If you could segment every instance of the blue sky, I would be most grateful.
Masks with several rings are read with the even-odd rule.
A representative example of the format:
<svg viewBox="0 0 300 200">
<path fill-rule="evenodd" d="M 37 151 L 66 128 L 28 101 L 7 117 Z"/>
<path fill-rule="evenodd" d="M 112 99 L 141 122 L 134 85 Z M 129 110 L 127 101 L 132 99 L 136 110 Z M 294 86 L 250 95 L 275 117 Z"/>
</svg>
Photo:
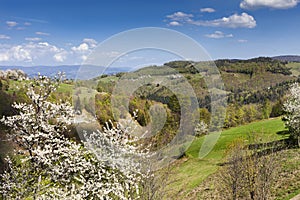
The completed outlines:
<svg viewBox="0 0 300 200">
<path fill-rule="evenodd" d="M 175 0 L 153 0 L 149 1 L 135 0 L 55 0 L 48 1 L 41 0 L 1 0 L 0 5 L 0 65 L 21 65 L 25 66 L 38 65 L 49 65 L 78 64 L 82 63 L 98 44 L 113 35 L 129 29 L 145 27 L 159 27 L 172 29 L 185 34 L 195 40 L 204 47 L 213 59 L 224 58 L 249 58 L 259 56 L 290 55 L 300 54 L 300 9 L 297 0 Z"/>
</svg>

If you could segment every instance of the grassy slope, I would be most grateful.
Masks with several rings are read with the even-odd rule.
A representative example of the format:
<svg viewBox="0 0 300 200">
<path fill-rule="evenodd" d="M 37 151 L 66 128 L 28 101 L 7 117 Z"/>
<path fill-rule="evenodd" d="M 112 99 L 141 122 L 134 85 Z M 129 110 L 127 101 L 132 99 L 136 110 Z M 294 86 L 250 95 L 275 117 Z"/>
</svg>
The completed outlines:
<svg viewBox="0 0 300 200">
<path fill-rule="evenodd" d="M 300 63 L 290 62 L 292 63 L 288 63 L 287 67 L 291 68 L 291 72 L 292 72 L 294 76 L 299 76 L 300 74 Z"/>
<path fill-rule="evenodd" d="M 253 132 L 261 133 L 263 137 L 267 140 L 271 138 L 276 139 L 281 139 L 287 137 L 286 135 L 279 135 L 275 133 L 285 130 L 284 124 L 279 117 L 274 119 L 266 120 L 261 121 L 238 127 L 233 128 L 223 131 L 213 150 L 203 159 L 199 159 L 198 156 L 199 151 L 204 138 L 202 137 L 195 140 L 187 151 L 187 157 L 178 162 L 175 166 L 173 173 L 172 182 L 170 186 L 171 190 L 169 195 L 174 197 L 176 195 L 178 199 L 182 198 L 189 192 L 196 187 L 207 177 L 218 169 L 218 164 L 222 162 L 227 145 L 231 143 L 235 139 L 240 137 L 247 138 L 247 134 Z"/>
</svg>

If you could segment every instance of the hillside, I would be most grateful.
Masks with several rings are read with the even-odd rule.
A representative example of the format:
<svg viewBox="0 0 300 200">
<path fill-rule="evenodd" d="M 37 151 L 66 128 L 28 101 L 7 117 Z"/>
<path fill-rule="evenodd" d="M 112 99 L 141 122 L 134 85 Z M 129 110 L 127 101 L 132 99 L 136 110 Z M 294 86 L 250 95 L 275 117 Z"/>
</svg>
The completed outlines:
<svg viewBox="0 0 300 200">
<path fill-rule="evenodd" d="M 268 58 L 256 58 L 248 60 L 217 60 L 215 63 L 220 72 L 225 88 L 210 88 L 211 90 L 218 91 L 218 98 L 221 102 L 225 97 L 222 93 L 226 93 L 228 98 L 227 117 L 224 127 L 230 127 L 257 120 L 270 117 L 275 117 L 281 115 L 280 105 L 290 83 L 297 81 L 296 70 L 297 66 L 292 69 L 286 63 Z M 139 77 L 151 76 L 151 78 L 145 78 L 145 81 L 152 79 L 164 80 L 172 84 L 178 88 L 186 88 L 186 85 L 190 85 L 195 93 L 202 114 L 210 111 L 211 98 L 205 80 L 205 74 L 207 69 L 203 68 L 204 72 L 198 73 L 195 67 L 196 63 L 185 61 L 175 61 L 166 63 L 162 66 L 152 66 L 141 69 L 137 71 L 124 74 L 105 76 L 97 78 L 97 91 L 111 94 L 118 83 L 127 80 L 127 85 L 132 80 L 139 80 Z M 152 101 L 152 103 L 159 102 L 165 104 L 170 110 L 174 117 L 178 112 L 178 101 L 173 92 L 162 84 L 156 83 L 143 85 L 136 90 L 133 95 L 138 99 L 147 99 L 144 103 Z M 142 101 L 137 103 L 131 109 L 135 109 L 143 107 Z M 106 111 L 109 107 L 102 104 L 102 108 Z M 107 115 L 105 119 L 112 118 L 107 110 Z M 147 116 L 141 113 L 142 117 L 147 121 Z M 237 116 L 238 112 L 243 115 Z M 236 113 L 236 109 L 241 110 Z M 202 119 L 208 121 L 207 119 Z"/>
<path fill-rule="evenodd" d="M 186 157 L 176 163 L 172 172 L 175 175 L 171 177 L 170 191 L 169 196 L 173 199 L 193 199 L 197 198 L 204 199 L 215 199 L 214 196 L 215 184 L 212 180 L 217 181 L 214 176 L 214 173 L 221 168 L 220 164 L 224 161 L 225 152 L 230 143 L 239 138 L 247 139 L 251 133 L 257 133 L 260 137 L 264 138 L 264 142 L 286 139 L 289 135 L 279 134 L 285 131 L 284 125 L 280 118 L 276 118 L 269 120 L 265 120 L 234 128 L 223 131 L 214 149 L 203 159 L 199 159 L 198 155 L 201 145 L 203 142 L 204 137 L 197 138 L 188 149 L 186 153 Z M 285 188 L 279 188 L 276 192 L 277 196 L 282 195 L 281 198 L 292 197 L 299 192 L 300 184 L 298 180 L 299 173 L 298 175 L 285 177 L 282 181 L 290 181 Z M 293 155 L 299 157 L 294 160 L 285 161 L 286 163 L 285 169 L 294 174 L 294 170 L 300 171 L 300 162 L 299 158 L 300 152 L 299 150 L 287 150 L 282 153 L 288 157 L 282 158 L 285 159 Z M 289 193 L 284 193 L 284 191 L 289 191 Z"/>
<path fill-rule="evenodd" d="M 211 89 L 216 97 L 212 103 L 205 78 L 209 70 L 207 63 L 199 63 L 188 61 L 173 61 L 160 66 L 149 66 L 133 72 L 105 75 L 89 80 L 65 81 L 50 97 L 51 102 L 61 99 L 72 102 L 78 114 L 96 116 L 98 121 L 102 125 L 110 119 L 121 120 L 126 119 L 138 109 L 137 125 L 144 130 L 149 130 L 156 133 L 143 142 L 152 144 L 153 150 L 159 149 L 174 139 L 178 133 L 182 121 L 196 117 L 210 125 L 210 131 L 219 125 L 210 122 L 221 121 L 223 116 L 219 113 L 212 114 L 212 106 L 222 102 L 220 107 L 226 114 L 224 121 L 222 134 L 211 152 L 203 159 L 199 159 L 199 151 L 204 139 L 204 135 L 199 135 L 188 148 L 186 153 L 179 149 L 179 155 L 173 166 L 167 193 L 167 199 L 194 199 L 204 194 L 203 199 L 209 199 L 214 191 L 215 175 L 222 167 L 228 146 L 239 137 L 245 140 L 250 133 L 257 133 L 262 138 L 262 142 L 272 142 L 286 139 L 288 135 L 281 119 L 283 103 L 290 84 L 299 80 L 300 66 L 296 63 L 288 63 L 268 58 L 261 57 L 248 60 L 217 60 L 215 63 L 220 73 L 225 87 L 215 83 Z M 299 159 L 292 159 L 300 154 L 298 149 L 287 149 L 283 154 L 282 163 L 286 163 L 281 180 L 286 186 L 277 188 L 276 195 L 284 199 L 299 193 L 300 184 L 298 175 L 300 163 Z M 25 85 L 31 80 L 18 80 L 2 77 L 0 81 L 1 102 L 0 115 L 9 115 L 15 112 L 9 105 L 15 101 L 19 102 L 26 101 L 25 92 Z M 122 107 L 114 112 L 119 115 L 114 119 L 112 108 L 112 99 L 119 103 L 125 102 L 128 98 L 128 111 Z M 197 109 L 181 114 L 189 103 L 197 103 Z M 195 131 L 189 126 L 183 131 L 190 135 Z M 2 145 L 0 155 L 3 159 L 7 147 Z M 196 68 L 197 64 L 203 65 L 203 70 L 199 74 Z M 195 96 L 189 96 L 188 89 L 193 89 Z M 132 88 L 136 88 L 129 96 L 127 91 Z M 179 101 L 180 97 L 185 103 L 181 105 Z M 147 129 L 152 122 L 156 125 Z M 214 73 L 211 78 L 219 78 Z M 225 99 L 228 105 L 223 104 Z M 289 194 L 283 193 L 289 190 Z"/>
<path fill-rule="evenodd" d="M 98 74 L 94 74 L 95 76 L 103 74 L 115 74 L 121 72 L 125 72 L 129 69 L 120 67 L 116 68 L 105 68 L 100 66 L 88 65 L 68 65 L 46 66 L 6 66 L 2 65 L 4 66 L 0 66 L 0 70 L 15 69 L 19 69 L 25 72 L 29 77 L 33 77 L 37 75 L 38 72 L 43 75 L 48 76 L 53 76 L 58 72 L 65 72 L 68 79 L 75 79 L 79 70 L 82 72 L 85 72 L 81 70 L 89 71 L 92 69 L 97 69 L 95 70 L 99 73 Z M 296 55 L 285 55 L 287 56 L 281 55 L 283 56 L 277 56 L 270 58 L 276 60 L 284 62 L 300 62 L 300 56 Z M 257 58 L 253 58 L 253 59 L 242 60 L 238 59 L 229 59 L 217 60 L 213 61 L 217 64 L 217 66 L 220 61 L 227 61 L 230 63 L 235 63 L 242 62 L 246 63 L 250 61 L 256 62 L 254 61 L 258 59 Z"/>
<path fill-rule="evenodd" d="M 287 55 L 285 56 L 278 56 L 272 57 L 273 59 L 282 61 L 287 62 L 300 62 L 300 56 L 296 55 Z"/>
</svg>

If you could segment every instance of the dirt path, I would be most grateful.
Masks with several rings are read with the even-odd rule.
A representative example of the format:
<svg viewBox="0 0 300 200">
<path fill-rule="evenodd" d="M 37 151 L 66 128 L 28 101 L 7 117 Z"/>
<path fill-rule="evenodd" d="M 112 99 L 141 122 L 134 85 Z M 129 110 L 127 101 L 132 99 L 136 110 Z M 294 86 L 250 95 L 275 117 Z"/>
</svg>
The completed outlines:
<svg viewBox="0 0 300 200">
<path fill-rule="evenodd" d="M 289 200 L 300 200 L 300 194 L 298 194 L 298 195 L 294 197 L 291 199 Z"/>
</svg>

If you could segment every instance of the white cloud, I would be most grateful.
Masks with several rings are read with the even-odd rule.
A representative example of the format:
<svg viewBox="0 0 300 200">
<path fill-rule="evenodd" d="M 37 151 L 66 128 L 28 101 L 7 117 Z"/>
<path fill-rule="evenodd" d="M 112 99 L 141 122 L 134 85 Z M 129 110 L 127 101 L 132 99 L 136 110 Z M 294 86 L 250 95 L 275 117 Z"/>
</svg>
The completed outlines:
<svg viewBox="0 0 300 200">
<path fill-rule="evenodd" d="M 67 58 L 67 54 L 69 54 L 65 51 L 62 51 L 58 53 L 53 56 L 54 60 L 57 62 L 64 62 Z"/>
<path fill-rule="evenodd" d="M 29 37 L 24 39 L 27 41 L 40 41 L 43 39 L 36 37 Z"/>
<path fill-rule="evenodd" d="M 75 47 L 75 46 L 71 48 L 74 52 L 85 52 L 89 50 L 89 45 L 87 43 L 83 43 L 81 44 L 77 47 Z"/>
<path fill-rule="evenodd" d="M 171 15 L 168 15 L 167 18 L 171 19 L 173 21 L 188 21 L 194 16 L 191 14 L 187 14 L 183 12 L 177 12 Z"/>
<path fill-rule="evenodd" d="M 232 15 L 228 17 L 224 17 L 219 19 L 204 21 L 191 21 L 190 23 L 195 25 L 202 26 L 220 27 L 235 28 L 252 28 L 256 27 L 256 21 L 253 16 L 249 15 L 246 13 L 242 13 L 241 15 L 237 14 Z"/>
<path fill-rule="evenodd" d="M 18 45 L 13 47 L 12 47 L 9 52 L 9 56 L 13 59 L 19 61 L 31 62 L 32 61 L 31 50 L 23 47 L 22 45 Z"/>
<path fill-rule="evenodd" d="M 178 22 L 176 21 L 172 21 L 168 24 L 171 26 L 180 26 L 182 25 Z"/>
<path fill-rule="evenodd" d="M 37 43 L 29 42 L 30 43 L 19 44 L 21 45 L 10 46 L 6 46 L 0 47 L 0 62 L 21 63 L 34 63 L 34 61 L 38 61 L 43 62 L 48 61 L 49 63 L 49 58 L 62 62 L 66 59 L 67 52 L 64 49 L 56 47 L 55 45 L 52 45 L 47 42 L 41 42 Z"/>
<path fill-rule="evenodd" d="M 88 44 L 90 48 L 95 48 L 97 45 L 98 44 L 97 41 L 91 38 L 84 38 L 83 41 L 83 43 L 87 43 Z"/>
<path fill-rule="evenodd" d="M 228 38 L 233 37 L 233 34 L 224 34 L 223 32 L 219 31 L 215 31 L 214 33 L 205 35 L 206 37 L 216 39 L 224 38 Z"/>
<path fill-rule="evenodd" d="M 0 34 L 0 39 L 10 39 L 10 36 Z"/>
<path fill-rule="evenodd" d="M 243 39 L 239 39 L 238 42 L 241 43 L 245 43 L 249 41 L 244 39 Z"/>
<path fill-rule="evenodd" d="M 215 12 L 215 9 L 211 8 L 204 8 L 200 9 L 200 12 L 204 12 L 211 13 Z"/>
<path fill-rule="evenodd" d="M 253 16 L 250 15 L 244 12 L 245 13 L 239 14 L 234 14 L 230 16 L 221 18 L 219 19 L 203 21 L 205 20 L 196 20 L 194 19 L 192 14 L 189 14 L 181 12 L 176 12 L 176 13 L 166 16 L 170 21 L 167 25 L 171 25 L 172 21 L 174 24 L 172 25 L 180 25 L 176 23 L 185 24 L 183 23 L 190 24 L 200 26 L 222 27 L 233 28 L 252 28 L 256 27 L 256 21 Z"/>
<path fill-rule="evenodd" d="M 25 22 L 24 25 L 26 26 L 30 26 L 32 24 L 29 22 Z"/>
<path fill-rule="evenodd" d="M 83 61 L 87 60 L 88 57 L 86 55 L 82 55 L 81 58 Z"/>
<path fill-rule="evenodd" d="M 93 49 L 97 47 L 97 43 L 98 44 L 96 40 L 89 38 L 84 38 L 82 42 L 79 46 L 74 46 L 70 49 L 73 51 L 77 53 L 81 53 L 82 54 L 86 53 L 90 53 Z"/>
<path fill-rule="evenodd" d="M 9 59 L 9 57 L 7 53 L 0 53 L 0 62 L 8 61 Z"/>
<path fill-rule="evenodd" d="M 14 21 L 6 21 L 6 24 L 10 27 L 14 27 L 18 25 L 18 23 Z"/>
<path fill-rule="evenodd" d="M 10 44 L 0 44 L 0 64 L 11 65 L 21 65 L 25 66 L 40 65 L 56 65 L 57 63 L 64 64 L 69 64 L 80 63 L 88 58 L 88 56 L 97 45 L 97 41 L 93 39 L 89 38 L 83 39 L 81 43 L 78 44 L 78 46 L 67 46 L 64 48 L 59 47 L 50 43 L 46 41 L 41 41 L 40 37 L 29 37 L 25 38 L 26 42 L 21 44 L 14 45 Z M 110 52 L 108 56 L 115 56 L 117 52 Z"/>
<path fill-rule="evenodd" d="M 38 31 L 40 32 L 34 32 L 38 35 L 49 36 L 51 34 L 43 32 Z"/>
<path fill-rule="evenodd" d="M 296 7 L 299 2 L 299 0 L 244 0 L 240 3 L 240 7 L 244 9 L 254 9 L 263 7 L 267 7 L 275 9 L 286 9 Z"/>
</svg>

